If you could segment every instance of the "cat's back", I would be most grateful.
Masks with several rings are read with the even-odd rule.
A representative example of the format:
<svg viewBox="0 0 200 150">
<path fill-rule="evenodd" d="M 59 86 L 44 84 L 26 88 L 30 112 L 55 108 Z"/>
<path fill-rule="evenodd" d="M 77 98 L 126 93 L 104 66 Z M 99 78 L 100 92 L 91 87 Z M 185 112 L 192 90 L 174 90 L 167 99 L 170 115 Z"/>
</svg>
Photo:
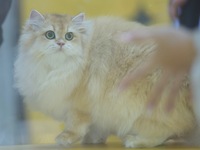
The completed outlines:
<svg viewBox="0 0 200 150">
<path fill-rule="evenodd" d="M 129 59 L 133 59 L 136 56 L 140 55 L 144 55 L 150 51 L 151 51 L 153 46 L 152 42 L 142 44 L 138 44 L 133 41 L 134 42 L 125 43 L 121 41 L 119 37 L 122 33 L 127 32 L 132 30 L 136 30 L 139 28 L 149 28 L 139 23 L 118 17 L 104 16 L 103 17 L 99 17 L 93 20 L 94 23 L 93 28 L 93 33 L 90 48 L 90 55 L 93 56 L 95 55 L 96 59 L 100 58 L 104 58 L 105 63 L 107 59 L 115 61 L 119 61 L 117 60 L 120 59 L 120 61 Z"/>
<path fill-rule="evenodd" d="M 100 43 L 102 44 L 100 45 L 107 44 L 113 42 L 117 40 L 117 35 L 123 32 L 130 31 L 130 30 L 138 28 L 143 27 L 142 25 L 136 22 L 130 21 L 124 19 L 119 17 L 107 16 L 103 16 L 101 17 L 97 17 L 97 18 L 93 20 L 94 24 L 94 29 L 92 41 L 92 45 L 97 45 Z"/>
<path fill-rule="evenodd" d="M 134 42 L 135 41 L 129 43 L 125 43 L 120 40 L 119 35 L 125 32 L 133 30 L 137 30 L 139 28 L 149 28 L 137 22 L 135 22 L 126 20 L 122 18 L 118 17 L 115 17 L 105 16 L 103 17 L 99 17 L 93 20 L 94 23 L 93 28 L 93 33 L 89 50 L 89 61 L 90 67 L 93 71 L 91 72 L 99 72 L 102 76 L 105 72 L 105 74 L 109 72 L 115 74 L 119 77 L 119 74 L 122 73 L 124 75 L 128 70 L 134 66 L 145 57 L 154 49 L 154 43 L 150 42 L 148 43 L 138 44 Z"/>
<path fill-rule="evenodd" d="M 96 34 L 98 33 L 105 34 L 116 34 L 116 30 L 118 32 L 123 32 L 128 31 L 132 29 L 135 29 L 139 27 L 140 27 L 144 26 L 139 23 L 132 21 L 123 19 L 123 18 L 112 16 L 103 16 L 101 17 L 97 17 L 97 18 L 93 20 L 95 24 L 94 23 L 95 27 L 94 29 Z"/>
<path fill-rule="evenodd" d="M 136 67 L 137 67 L 140 62 L 143 61 L 154 48 L 154 44 L 150 43 L 138 44 L 134 42 L 126 43 L 122 42 L 119 37 L 121 33 L 125 32 L 139 28 L 146 28 L 146 27 L 136 22 L 124 20 L 124 19 L 116 17 L 99 17 L 94 19 L 93 34 L 91 39 L 91 43 L 89 49 L 88 60 L 87 58 L 88 64 L 88 70 L 89 70 L 87 75 L 89 79 L 89 87 L 90 91 L 93 91 L 94 95 L 98 95 L 99 91 L 106 91 L 111 90 L 116 87 L 119 82 L 127 72 Z"/>
</svg>

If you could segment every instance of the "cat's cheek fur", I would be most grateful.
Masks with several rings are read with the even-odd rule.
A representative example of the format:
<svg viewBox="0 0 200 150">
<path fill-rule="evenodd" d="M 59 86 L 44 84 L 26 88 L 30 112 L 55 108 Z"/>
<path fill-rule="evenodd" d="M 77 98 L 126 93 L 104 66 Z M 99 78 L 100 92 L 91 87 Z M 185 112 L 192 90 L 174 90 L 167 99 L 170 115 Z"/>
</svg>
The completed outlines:
<svg viewBox="0 0 200 150">
<path fill-rule="evenodd" d="M 78 57 L 83 57 L 84 56 L 83 52 L 84 52 L 81 46 L 79 45 L 81 44 L 77 44 L 67 43 L 63 50 L 66 56 L 66 57 L 70 59 L 71 56 L 71 58 Z"/>
</svg>

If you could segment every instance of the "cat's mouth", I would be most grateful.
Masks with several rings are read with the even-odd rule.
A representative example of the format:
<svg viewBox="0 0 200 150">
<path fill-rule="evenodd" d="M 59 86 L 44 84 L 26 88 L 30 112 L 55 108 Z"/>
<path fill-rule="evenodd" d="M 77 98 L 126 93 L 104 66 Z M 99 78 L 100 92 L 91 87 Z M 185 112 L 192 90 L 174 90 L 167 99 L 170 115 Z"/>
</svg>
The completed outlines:
<svg viewBox="0 0 200 150">
<path fill-rule="evenodd" d="M 62 46 L 61 45 L 58 49 L 58 51 L 62 51 L 63 52 L 64 51 L 64 47 Z"/>
<path fill-rule="evenodd" d="M 63 47 L 61 47 L 57 50 L 62 51 L 63 51 Z"/>
</svg>

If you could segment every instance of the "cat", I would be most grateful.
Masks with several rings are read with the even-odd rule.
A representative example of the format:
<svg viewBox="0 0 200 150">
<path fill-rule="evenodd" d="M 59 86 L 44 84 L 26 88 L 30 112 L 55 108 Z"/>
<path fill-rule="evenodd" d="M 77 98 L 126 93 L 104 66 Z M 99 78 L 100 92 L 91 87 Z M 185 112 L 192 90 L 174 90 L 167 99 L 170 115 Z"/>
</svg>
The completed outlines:
<svg viewBox="0 0 200 150">
<path fill-rule="evenodd" d="M 144 28 L 150 28 L 135 22 L 129 21 L 116 17 L 103 16 L 92 19 L 85 19 L 85 14 L 81 13 L 75 16 L 56 14 L 48 14 L 44 15 L 33 9 L 25 25 L 20 38 L 19 45 L 19 53 L 15 65 L 15 76 L 16 86 L 23 97 L 25 102 L 37 110 L 49 115 L 65 124 L 64 131 L 55 138 L 57 143 L 67 147 L 79 142 L 90 144 L 105 143 L 108 136 L 113 135 L 118 136 L 126 147 L 154 147 L 163 144 L 169 139 L 173 137 L 182 137 L 193 131 L 196 125 L 196 121 L 192 106 L 189 101 L 189 85 L 187 80 L 183 83 L 176 101 L 175 109 L 170 114 L 166 114 L 164 107 L 165 105 L 165 95 L 162 96 L 162 100 L 158 107 L 150 114 L 146 109 L 146 105 L 148 94 L 154 84 L 159 78 L 163 71 L 159 68 L 155 70 L 145 78 L 132 85 L 123 92 L 119 92 L 118 86 L 123 77 L 129 72 L 135 69 L 146 61 L 149 55 L 153 53 L 156 47 L 156 43 L 151 40 L 144 43 L 122 43 L 116 35 L 133 29 Z"/>
</svg>

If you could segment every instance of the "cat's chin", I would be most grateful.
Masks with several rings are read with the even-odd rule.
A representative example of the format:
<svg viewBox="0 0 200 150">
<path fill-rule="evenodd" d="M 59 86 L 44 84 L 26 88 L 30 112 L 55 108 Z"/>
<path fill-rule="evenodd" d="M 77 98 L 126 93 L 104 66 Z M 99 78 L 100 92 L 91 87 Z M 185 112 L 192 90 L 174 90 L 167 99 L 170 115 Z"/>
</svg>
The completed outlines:
<svg viewBox="0 0 200 150">
<path fill-rule="evenodd" d="M 43 64 L 44 62 L 45 66 L 49 66 L 51 69 L 55 69 L 60 67 L 64 65 L 65 64 L 67 60 L 67 55 L 63 52 L 65 51 L 58 51 L 60 50 L 57 51 L 54 53 L 50 55 L 46 55 L 46 56 L 43 60 Z"/>
<path fill-rule="evenodd" d="M 61 47 L 56 50 L 59 52 L 64 52 L 64 49 Z"/>
</svg>

